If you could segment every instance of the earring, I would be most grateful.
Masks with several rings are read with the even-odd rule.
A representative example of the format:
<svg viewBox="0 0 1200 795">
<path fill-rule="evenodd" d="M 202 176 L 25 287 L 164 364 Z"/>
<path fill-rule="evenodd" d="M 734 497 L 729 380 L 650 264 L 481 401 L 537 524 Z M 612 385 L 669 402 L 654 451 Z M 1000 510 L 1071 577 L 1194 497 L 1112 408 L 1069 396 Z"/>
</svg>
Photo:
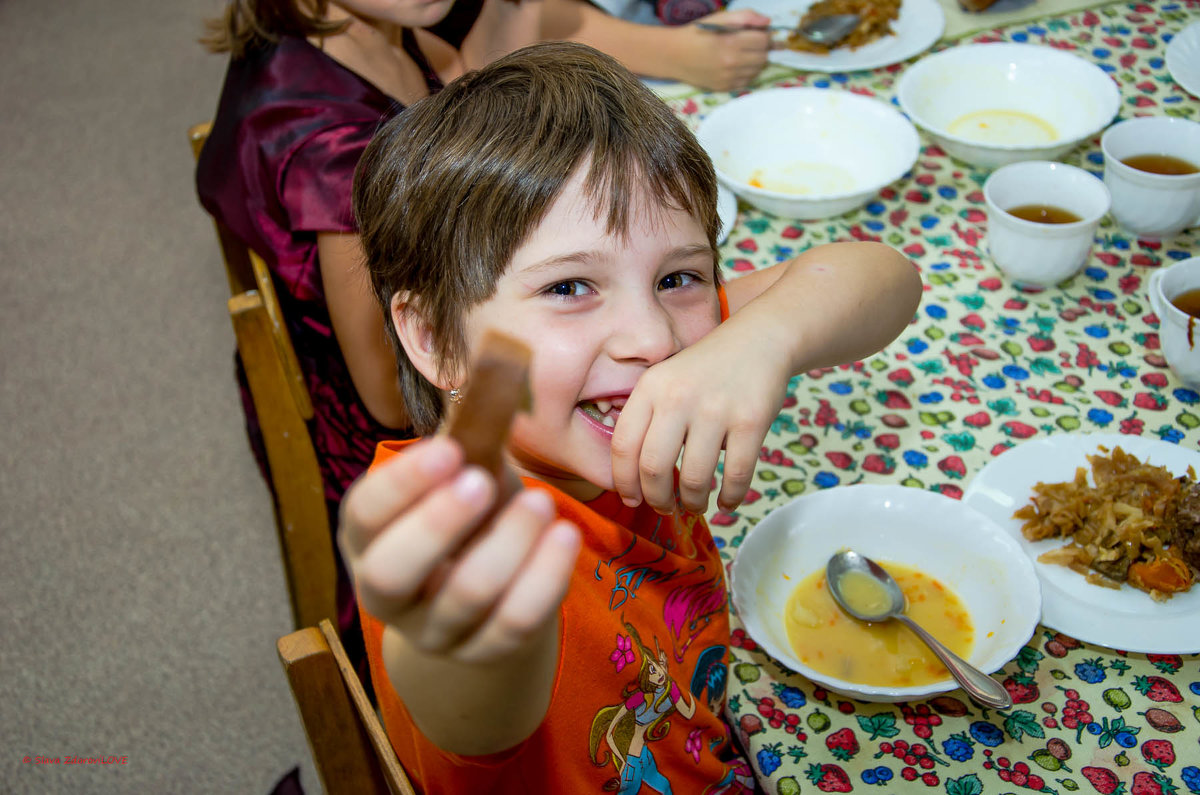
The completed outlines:
<svg viewBox="0 0 1200 795">
<path fill-rule="evenodd" d="M 449 392 L 449 401 L 453 404 L 458 404 L 462 402 L 463 398 L 462 390 L 456 387 L 451 389 Z"/>
</svg>

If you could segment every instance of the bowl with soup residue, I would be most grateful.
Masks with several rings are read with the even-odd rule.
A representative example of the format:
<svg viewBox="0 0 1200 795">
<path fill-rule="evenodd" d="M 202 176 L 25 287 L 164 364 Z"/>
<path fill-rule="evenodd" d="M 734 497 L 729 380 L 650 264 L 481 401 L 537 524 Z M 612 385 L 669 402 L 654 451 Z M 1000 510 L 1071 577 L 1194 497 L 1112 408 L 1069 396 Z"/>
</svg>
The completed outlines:
<svg viewBox="0 0 1200 795">
<path fill-rule="evenodd" d="M 800 497 L 772 511 L 746 534 L 729 572 L 734 606 L 749 635 L 782 665 L 835 692 L 863 700 L 891 702 L 923 698 L 959 688 L 952 677 L 908 630 L 895 621 L 869 625 L 852 619 L 833 603 L 824 582 L 825 565 L 833 554 L 847 547 L 879 562 L 897 579 L 909 602 L 909 613 L 967 661 L 991 674 L 1015 657 L 1034 632 L 1041 615 L 1040 587 L 1031 561 L 1011 536 L 986 516 L 957 500 L 920 489 L 896 486 L 862 484 L 833 488 Z"/>
<path fill-rule="evenodd" d="M 896 99 L 908 117 L 947 153 L 968 164 L 989 168 L 1026 160 L 1052 160 L 1063 156 L 1082 141 L 1096 135 L 1110 123 L 1119 109 L 1120 93 L 1115 81 L 1097 66 L 1077 56 L 1045 46 L 1000 42 L 959 45 L 922 58 L 907 68 L 897 83 Z"/>
<path fill-rule="evenodd" d="M 700 124 L 696 135 L 712 160 L 719 181 L 751 205 L 782 218 L 809 220 L 833 217 L 861 207 L 886 186 L 900 179 L 911 169 L 919 151 L 919 137 L 914 126 L 889 104 L 844 90 L 793 87 L 768 89 L 738 97 L 712 110 Z"/>
</svg>

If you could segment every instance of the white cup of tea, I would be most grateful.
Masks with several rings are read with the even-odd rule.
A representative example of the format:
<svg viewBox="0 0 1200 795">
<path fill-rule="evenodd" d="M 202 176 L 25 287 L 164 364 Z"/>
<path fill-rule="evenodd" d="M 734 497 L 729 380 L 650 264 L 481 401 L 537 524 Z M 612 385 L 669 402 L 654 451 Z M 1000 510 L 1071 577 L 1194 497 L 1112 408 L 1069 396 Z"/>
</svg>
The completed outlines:
<svg viewBox="0 0 1200 795">
<path fill-rule="evenodd" d="M 1104 180 L 1112 195 L 1112 215 L 1121 227 L 1142 238 L 1161 240 L 1173 238 L 1185 229 L 1200 222 L 1200 123 L 1172 117 L 1138 117 L 1115 123 L 1100 137 L 1104 161 Z"/>
<path fill-rule="evenodd" d="M 1160 321 L 1159 334 L 1161 348 L 1169 366 L 1182 383 L 1200 389 L 1200 257 L 1193 257 L 1155 271 L 1149 279 L 1148 297 Z"/>
<path fill-rule="evenodd" d="M 1042 288 L 1056 285 L 1077 273 L 1087 260 L 1100 222 L 1110 207 L 1110 194 L 1102 181 L 1085 170 L 1059 162 L 1045 161 L 1026 161 L 1003 166 L 992 173 L 983 188 L 988 217 L 987 242 L 993 260 L 1017 287 Z"/>
</svg>

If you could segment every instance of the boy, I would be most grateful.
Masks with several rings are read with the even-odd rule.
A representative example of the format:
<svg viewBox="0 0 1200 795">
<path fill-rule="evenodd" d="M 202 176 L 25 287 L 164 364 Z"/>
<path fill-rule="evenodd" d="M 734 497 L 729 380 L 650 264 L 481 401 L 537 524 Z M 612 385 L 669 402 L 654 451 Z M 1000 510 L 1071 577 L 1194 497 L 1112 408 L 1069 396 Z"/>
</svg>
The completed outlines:
<svg viewBox="0 0 1200 795">
<path fill-rule="evenodd" d="M 745 495 L 763 439 L 793 374 L 870 355 L 894 339 L 911 318 L 920 297 L 920 280 L 910 263 L 887 246 L 857 243 L 826 246 L 720 287 L 716 253 L 715 179 L 708 157 L 673 113 L 613 59 L 581 45 L 561 43 L 529 47 L 462 78 L 381 129 L 361 161 L 353 198 L 375 291 L 386 309 L 409 410 L 423 435 L 440 426 L 447 393 L 463 389 L 471 351 L 486 330 L 497 329 L 530 345 L 532 411 L 513 422 L 507 460 L 527 487 L 484 523 L 498 485 L 478 467 L 463 466 L 461 449 L 445 437 L 380 450 L 374 470 L 353 487 L 344 505 L 341 541 L 356 580 L 381 709 L 400 760 L 427 792 L 639 792 L 737 792 L 754 785 L 721 720 L 729 630 L 722 562 L 701 516 L 722 448 L 726 454 L 719 505 L 733 508 Z"/>
</svg>

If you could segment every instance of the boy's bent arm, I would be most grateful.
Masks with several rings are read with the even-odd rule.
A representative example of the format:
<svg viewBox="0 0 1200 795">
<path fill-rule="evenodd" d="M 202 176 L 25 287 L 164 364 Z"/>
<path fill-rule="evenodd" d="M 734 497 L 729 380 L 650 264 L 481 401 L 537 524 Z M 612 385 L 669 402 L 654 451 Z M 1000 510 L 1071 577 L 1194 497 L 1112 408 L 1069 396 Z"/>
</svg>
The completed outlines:
<svg viewBox="0 0 1200 795">
<path fill-rule="evenodd" d="M 893 341 L 911 320 L 921 297 L 921 282 L 915 267 L 895 249 L 876 243 L 836 243 L 813 248 L 787 263 L 730 281 L 725 288 L 731 316 L 693 345 L 654 365 L 641 376 L 617 423 L 612 440 L 613 482 L 626 504 L 644 502 L 666 514 L 676 506 L 673 465 L 679 461 L 678 500 L 687 511 L 700 512 L 706 508 L 713 475 L 723 449 L 725 458 L 718 506 L 729 511 L 741 502 L 749 487 L 765 435 L 779 413 L 790 378 L 811 369 L 854 361 L 875 353 Z"/>
<path fill-rule="evenodd" d="M 890 344 L 912 320 L 923 292 L 919 273 L 909 260 L 890 246 L 869 242 L 848 242 L 816 246 L 785 263 L 731 281 L 725 286 L 731 316 L 727 324 L 746 326 L 751 338 L 789 353 L 791 375 L 822 367 L 834 366 L 868 357 Z"/>
</svg>

